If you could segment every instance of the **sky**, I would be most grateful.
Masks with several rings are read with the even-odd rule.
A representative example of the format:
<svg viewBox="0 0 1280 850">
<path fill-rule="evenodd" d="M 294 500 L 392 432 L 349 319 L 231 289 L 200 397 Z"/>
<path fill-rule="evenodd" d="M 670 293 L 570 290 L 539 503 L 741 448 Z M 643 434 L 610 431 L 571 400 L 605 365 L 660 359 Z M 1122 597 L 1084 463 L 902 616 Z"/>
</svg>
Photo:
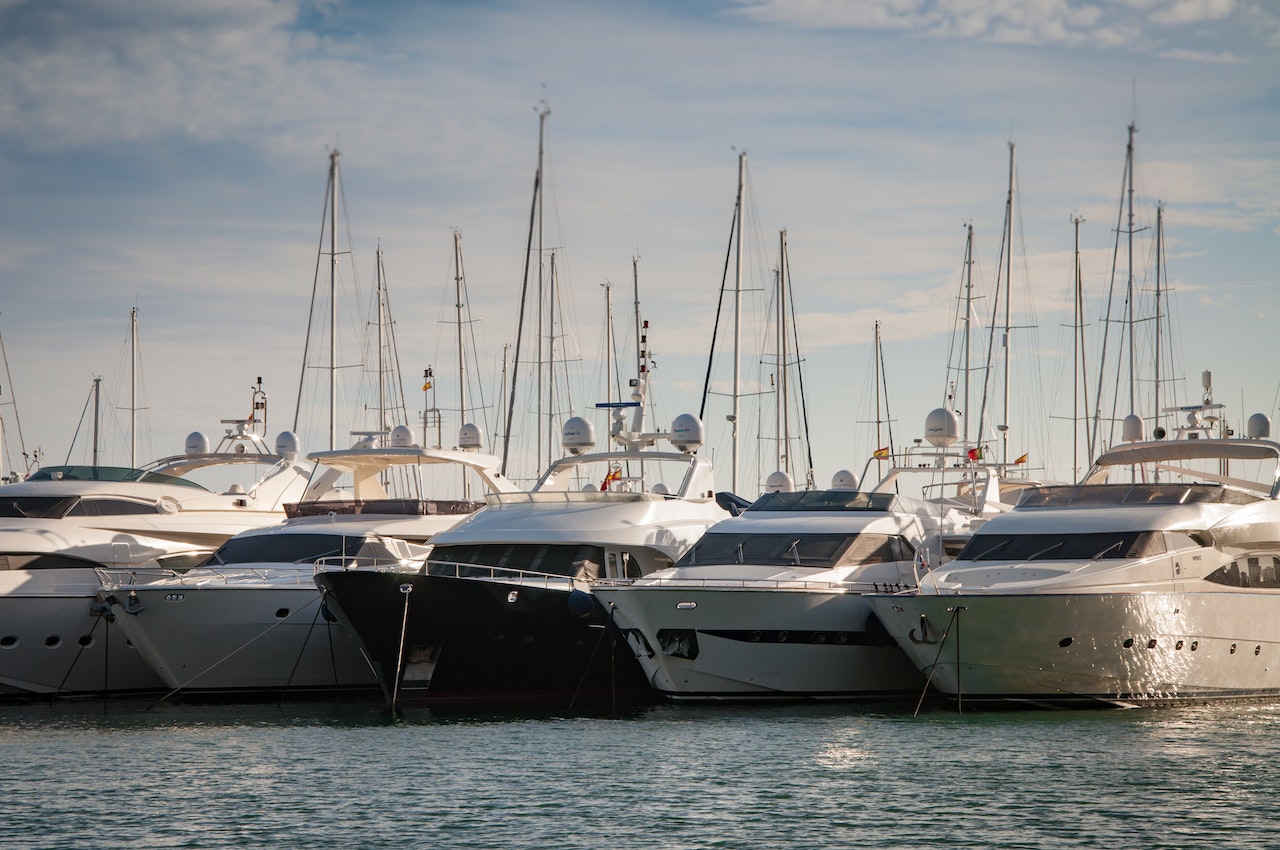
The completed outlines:
<svg viewBox="0 0 1280 850">
<path fill-rule="evenodd" d="M 401 3 L 330 0 L 125 0 L 0 0 L 0 328 L 8 370 L 0 379 L 6 470 L 23 465 L 20 450 L 49 464 L 90 460 L 86 407 L 95 376 L 103 380 L 104 433 L 127 426 L 129 406 L 145 407 L 136 462 L 180 452 L 189 431 L 221 435 L 221 420 L 247 416 L 252 386 L 262 377 L 271 434 L 294 425 L 302 365 L 318 275 L 330 152 L 340 150 L 339 243 L 352 339 L 369 328 L 379 246 L 410 419 L 429 405 L 443 409 L 442 432 L 457 430 L 454 232 L 462 234 L 472 388 L 467 416 L 501 432 L 504 367 L 516 337 L 542 110 L 546 111 L 542 187 L 543 270 L 556 255 L 559 350 L 582 388 L 558 403 L 589 417 L 602 391 L 607 282 L 621 348 L 627 346 L 634 274 L 653 359 L 654 428 L 700 408 L 733 220 L 740 154 L 745 153 L 743 395 L 763 404 L 765 344 L 753 342 L 785 233 L 815 480 L 822 487 L 842 468 L 861 475 L 874 449 L 911 443 L 934 407 L 958 408 L 957 307 L 966 280 L 976 294 L 973 357 L 985 364 L 999 281 L 1008 282 L 1010 400 L 1005 408 L 994 365 L 982 441 L 994 447 L 1007 423 L 1008 451 L 1044 478 L 1076 477 L 1080 396 L 1109 397 L 1126 355 L 1102 336 L 1119 333 L 1133 231 L 1134 359 L 1153 362 L 1157 280 L 1163 301 L 1162 397 L 1171 405 L 1200 402 L 1205 370 L 1234 428 L 1255 411 L 1277 417 L 1280 226 L 1280 8 L 1263 0 L 651 0 L 613 4 L 575 0 Z M 705 448 L 728 490 L 732 454 L 725 417 L 727 318 L 722 316 Z M 773 462 L 742 416 L 740 492 L 752 496 Z M 1086 390 L 1076 390 L 1075 237 L 1078 218 Z M 129 326 L 136 307 L 141 355 L 141 400 L 129 402 Z M 1012 149 L 1015 179 L 1009 275 L 1001 269 Z M 128 440 L 103 436 L 103 462 L 129 463 Z M 299 424 L 304 450 L 328 448 L 309 419 Z M 344 395 L 344 436 L 368 396 Z M 1132 194 L 1125 181 L 1128 127 L 1135 126 Z M 360 361 L 361 342 L 342 342 L 344 368 Z M 1149 397 L 1156 372 L 1149 364 L 1136 383 Z M 437 397 L 419 391 L 429 365 Z M 965 263 L 967 227 L 973 226 L 973 263 Z"/>
</svg>

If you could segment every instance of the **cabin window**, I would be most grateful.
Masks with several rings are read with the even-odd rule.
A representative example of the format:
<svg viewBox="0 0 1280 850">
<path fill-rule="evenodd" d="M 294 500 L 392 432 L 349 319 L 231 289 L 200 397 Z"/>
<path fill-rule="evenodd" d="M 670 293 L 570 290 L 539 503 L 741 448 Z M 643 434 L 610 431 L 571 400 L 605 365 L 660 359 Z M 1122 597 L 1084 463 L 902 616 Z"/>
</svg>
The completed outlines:
<svg viewBox="0 0 1280 850">
<path fill-rule="evenodd" d="M 1161 532 L 1132 531 L 1065 534 L 975 534 L 958 557 L 958 560 L 985 561 L 1084 560 L 1146 558 L 1166 553 L 1165 540 Z"/>
<path fill-rule="evenodd" d="M 67 516 L 113 516 L 147 514 L 156 514 L 161 512 L 158 506 L 154 503 L 146 503 L 123 499 L 109 498 L 83 498 L 68 512 Z"/>
<path fill-rule="evenodd" d="M 911 560 L 914 554 L 912 545 L 901 536 L 874 533 L 850 534 L 812 534 L 708 533 L 678 562 L 682 566 L 725 564 L 743 564 L 828 569 L 843 565 Z"/>
<path fill-rule="evenodd" d="M 325 559 L 354 559 L 367 563 L 384 563 L 401 559 L 383 541 L 358 535 L 350 536 L 331 534 L 265 534 L 233 537 L 209 557 L 208 566 L 217 566 L 250 563 L 316 563 Z"/>
<path fill-rule="evenodd" d="M 533 572 L 564 576 L 579 575 L 585 571 L 598 573 L 605 560 L 603 547 L 581 544 L 499 544 L 468 544 L 440 545 L 431 550 L 428 562 L 435 574 L 447 575 L 480 576 L 492 575 L 495 569 L 513 572 Z"/>
<path fill-rule="evenodd" d="M 1245 558 L 1233 560 L 1206 576 L 1206 580 L 1227 586 L 1251 588 L 1280 588 L 1280 557 L 1272 556 L 1251 556 Z"/>
<path fill-rule="evenodd" d="M 0 555 L 0 571 L 9 570 L 70 569 L 90 569 L 103 566 L 96 562 L 85 559 L 54 553 L 7 553 Z"/>
<path fill-rule="evenodd" d="M 0 517 L 9 518 L 38 518 L 59 519 L 65 516 L 70 509 L 74 507 L 78 497 L 72 496 L 22 496 L 0 498 Z"/>
</svg>

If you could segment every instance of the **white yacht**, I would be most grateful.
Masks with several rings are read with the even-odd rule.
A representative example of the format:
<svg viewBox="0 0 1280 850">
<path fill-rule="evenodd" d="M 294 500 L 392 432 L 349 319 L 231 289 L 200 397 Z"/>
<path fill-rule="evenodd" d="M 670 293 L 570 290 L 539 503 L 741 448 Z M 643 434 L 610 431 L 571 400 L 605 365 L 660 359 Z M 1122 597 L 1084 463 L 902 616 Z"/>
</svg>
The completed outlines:
<svg viewBox="0 0 1280 850">
<path fill-rule="evenodd" d="M 870 597 L 878 617 L 935 689 L 962 704 L 1006 702 L 1039 705 L 1106 704 L 1124 706 L 1280 695 L 1280 444 L 1269 439 L 1270 423 L 1262 413 L 1250 418 L 1246 438 L 1232 437 L 1208 400 L 1202 405 L 1180 409 L 1188 418 L 1172 439 L 1140 440 L 1141 421 L 1131 416 L 1125 442 L 1102 454 L 1078 485 L 1029 488 L 1015 509 L 980 528 L 956 560 L 925 577 L 916 591 Z"/>
<path fill-rule="evenodd" d="M 924 680 L 872 615 L 864 594 L 914 588 L 922 573 L 951 558 L 981 521 L 1008 508 L 999 501 L 1000 479 L 994 468 L 971 461 L 954 440 L 954 417 L 941 409 L 929 415 L 927 446 L 918 445 L 871 488 L 861 492 L 850 472 L 837 473 L 830 490 L 792 492 L 785 479 L 738 516 L 715 525 L 673 568 L 635 579 L 597 581 L 593 591 L 627 639 L 655 691 L 676 702 L 887 699 L 921 692 Z M 931 500 L 899 494 L 903 490 L 934 494 Z M 925 479 L 913 488 L 910 478 Z"/>
<path fill-rule="evenodd" d="M 479 452 L 480 430 L 469 424 L 462 429 L 459 449 L 422 448 L 415 444 L 411 429 L 401 425 L 388 434 L 367 434 L 351 449 L 312 453 L 308 458 L 316 463 L 314 478 L 302 501 L 288 506 L 290 518 L 281 525 L 251 531 L 228 540 L 203 566 L 144 585 L 108 585 L 100 594 L 122 630 L 168 688 L 190 694 L 376 689 L 378 683 L 352 634 L 336 623 L 313 579 L 317 569 L 415 569 L 429 549 L 427 542 L 485 504 L 477 499 L 425 499 L 451 481 L 459 493 L 512 491 L 516 489 L 498 470 L 499 458 Z"/>
<path fill-rule="evenodd" d="M 273 453 L 251 419 L 223 421 L 230 426 L 220 444 L 211 452 L 208 439 L 198 432 L 188 436 L 185 454 L 162 459 L 140 469 L 91 466 L 42 467 L 25 480 L 0 487 L 0 583 L 0 695 L 67 695 L 151 689 L 162 683 L 116 630 L 96 597 L 104 579 L 119 583 L 141 583 L 190 567 L 206 559 L 217 546 L 239 532 L 285 520 L 284 503 L 299 498 L 307 484 L 311 467 L 297 460 L 297 440 L 288 431 L 280 435 Z M 215 490 L 198 483 L 192 473 L 233 481 Z"/>
<path fill-rule="evenodd" d="M 670 432 L 644 433 L 644 372 L 629 403 L 613 405 L 612 451 L 595 452 L 592 424 L 576 416 L 562 429 L 569 455 L 551 465 L 530 492 L 490 494 L 486 507 L 436 539 L 425 568 L 414 572 L 365 570 L 325 571 L 315 577 L 340 620 L 353 628 L 377 668 L 390 703 L 539 702 L 563 707 L 598 699 L 653 699 L 653 694 L 625 647 L 607 632 L 604 614 L 589 592 L 592 579 L 638 576 L 672 566 L 711 526 L 730 514 L 717 503 L 711 464 L 694 453 L 702 441 L 702 423 L 690 414 L 677 417 Z M 625 427 L 623 406 L 634 408 L 631 428 Z M 675 450 L 654 450 L 657 440 L 670 441 Z"/>
</svg>

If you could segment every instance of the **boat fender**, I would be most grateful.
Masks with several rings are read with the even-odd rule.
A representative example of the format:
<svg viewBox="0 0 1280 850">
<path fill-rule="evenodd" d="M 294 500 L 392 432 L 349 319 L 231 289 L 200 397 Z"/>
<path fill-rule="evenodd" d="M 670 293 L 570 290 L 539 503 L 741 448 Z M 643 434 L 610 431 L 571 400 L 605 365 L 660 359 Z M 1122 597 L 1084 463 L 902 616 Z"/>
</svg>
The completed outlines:
<svg viewBox="0 0 1280 850">
<path fill-rule="evenodd" d="M 594 598 L 590 593 L 575 589 L 570 592 L 567 601 L 567 605 L 570 616 L 579 619 L 587 619 L 594 611 Z"/>
</svg>

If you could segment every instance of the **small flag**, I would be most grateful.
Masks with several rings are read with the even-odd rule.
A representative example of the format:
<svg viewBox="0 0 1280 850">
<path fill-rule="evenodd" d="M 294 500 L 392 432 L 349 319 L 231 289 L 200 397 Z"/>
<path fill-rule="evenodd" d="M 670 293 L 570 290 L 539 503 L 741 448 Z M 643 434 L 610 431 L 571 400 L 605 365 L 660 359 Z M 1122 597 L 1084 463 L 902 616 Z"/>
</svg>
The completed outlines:
<svg viewBox="0 0 1280 850">
<path fill-rule="evenodd" d="M 606 491 L 610 482 L 620 479 L 621 475 L 621 468 L 615 468 L 608 473 L 604 479 L 600 487 L 600 491 Z"/>
<path fill-rule="evenodd" d="M 1015 465 L 1026 463 L 1029 455 L 1025 453 L 1017 458 L 1014 462 Z"/>
<path fill-rule="evenodd" d="M 890 457 L 890 451 L 889 447 L 883 447 L 873 451 L 873 458 L 878 459 L 882 459 Z"/>
<path fill-rule="evenodd" d="M 432 388 L 432 384 L 429 380 L 424 383 L 422 389 L 424 391 L 430 390 Z"/>
<path fill-rule="evenodd" d="M 969 460 L 976 461 L 983 459 L 983 450 L 981 446 L 977 446 L 967 451 L 967 456 Z"/>
</svg>

